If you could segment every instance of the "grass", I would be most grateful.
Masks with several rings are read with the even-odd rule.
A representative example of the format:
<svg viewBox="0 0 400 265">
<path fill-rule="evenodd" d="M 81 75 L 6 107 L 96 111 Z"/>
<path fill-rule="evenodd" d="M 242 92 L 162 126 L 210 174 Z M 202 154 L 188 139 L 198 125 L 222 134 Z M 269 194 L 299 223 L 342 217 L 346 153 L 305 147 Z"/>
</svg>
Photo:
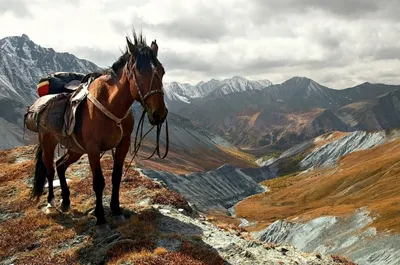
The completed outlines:
<svg viewBox="0 0 400 265">
<path fill-rule="evenodd" d="M 254 221 L 259 221 L 258 226 L 251 229 L 258 230 L 279 219 L 291 219 L 297 217 L 304 221 L 326 215 L 347 216 L 357 209 L 365 206 L 376 218 L 371 226 L 376 227 L 378 231 L 389 230 L 393 232 L 400 232 L 400 217 L 399 213 L 400 203 L 400 186 L 395 184 L 400 181 L 400 139 L 374 148 L 355 152 L 343 157 L 339 162 L 338 168 L 319 170 L 314 170 L 304 174 L 277 178 L 262 183 L 270 188 L 270 192 L 253 196 L 237 205 L 236 209 L 238 216 Z"/>
<path fill-rule="evenodd" d="M 166 188 L 162 185 L 142 175 L 132 167 L 121 185 L 120 200 L 123 211 L 128 220 L 126 224 L 117 227 L 110 223 L 113 230 L 121 235 L 120 239 L 109 243 L 97 240 L 94 233 L 95 218 L 91 213 L 95 205 L 94 194 L 92 187 L 92 179 L 87 162 L 76 163 L 67 172 L 67 178 L 71 179 L 69 186 L 71 193 L 71 209 L 66 213 L 56 213 L 52 215 L 46 215 L 43 211 L 46 201 L 46 195 L 42 196 L 38 202 L 30 199 L 31 178 L 34 171 L 33 162 L 34 150 L 33 146 L 28 146 L 0 152 L 0 235 L 0 262 L 11 259 L 13 264 L 91 264 L 101 261 L 110 264 L 119 264 L 129 261 L 138 264 L 223 264 L 223 259 L 200 240 L 189 236 L 177 235 L 182 242 L 181 248 L 173 252 L 157 245 L 158 241 L 166 236 L 158 230 L 157 224 L 161 214 L 150 205 L 155 204 L 170 205 L 176 208 L 181 208 L 188 212 L 192 210 L 186 201 L 181 195 Z M 107 219 L 110 219 L 108 203 L 111 193 L 112 158 L 106 154 L 102 160 L 103 171 L 106 183 L 104 194 L 104 203 Z M 56 201 L 60 200 L 60 188 L 55 188 Z"/>
<path fill-rule="evenodd" d="M 242 151 L 240 149 L 236 148 L 228 148 L 224 146 L 220 145 L 217 145 L 221 150 L 231 156 L 236 158 L 240 160 L 247 161 L 249 164 L 254 166 L 255 165 L 256 157 L 252 155 Z"/>
</svg>

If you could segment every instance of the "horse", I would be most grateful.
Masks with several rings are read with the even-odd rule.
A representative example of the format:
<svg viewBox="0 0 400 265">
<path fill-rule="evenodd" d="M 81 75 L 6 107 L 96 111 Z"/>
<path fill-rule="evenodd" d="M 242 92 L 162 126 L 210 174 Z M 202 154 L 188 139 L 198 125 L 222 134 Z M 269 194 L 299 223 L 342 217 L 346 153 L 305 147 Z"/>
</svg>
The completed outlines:
<svg viewBox="0 0 400 265">
<path fill-rule="evenodd" d="M 165 74 L 165 70 L 158 58 L 158 46 L 154 40 L 150 48 L 146 43 L 146 40 L 142 33 L 138 34 L 133 29 L 133 43 L 127 35 L 125 51 L 116 62 L 90 83 L 87 98 L 81 103 L 79 111 L 76 115 L 76 124 L 74 130 L 74 135 L 78 144 L 83 147 L 81 151 L 67 149 L 66 154 L 56 161 L 56 169 L 54 169 L 53 163 L 55 148 L 62 141 L 55 133 L 38 133 L 39 140 L 35 158 L 35 170 L 32 191 L 32 196 L 38 199 L 43 192 L 46 176 L 48 183 L 48 194 L 47 199 L 48 207 L 55 207 L 53 187 L 53 181 L 56 171 L 60 181 L 62 199 L 60 207 L 62 211 L 67 211 L 70 206 L 70 192 L 66 180 L 65 173 L 68 167 L 79 160 L 83 154 L 87 154 L 93 179 L 93 188 L 96 199 L 95 213 L 96 221 L 96 227 L 100 232 L 110 230 L 105 216 L 102 199 L 105 182 L 100 162 L 101 153 L 115 148 L 112 175 L 112 193 L 110 207 L 113 218 L 117 222 L 123 222 L 125 219 L 120 208 L 119 196 L 120 184 L 122 176 L 123 165 L 131 144 L 131 136 L 134 126 L 134 118 L 130 108 L 135 101 L 139 101 L 144 109 L 143 115 L 147 114 L 150 124 L 160 126 L 167 118 L 168 110 L 165 104 L 162 79 Z"/>
</svg>

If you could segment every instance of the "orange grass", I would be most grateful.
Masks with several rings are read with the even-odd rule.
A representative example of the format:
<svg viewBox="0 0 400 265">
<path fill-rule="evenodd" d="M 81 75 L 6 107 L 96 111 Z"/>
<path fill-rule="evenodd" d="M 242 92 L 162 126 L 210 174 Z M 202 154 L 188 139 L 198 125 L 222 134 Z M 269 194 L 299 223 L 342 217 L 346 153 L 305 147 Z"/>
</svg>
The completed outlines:
<svg viewBox="0 0 400 265">
<path fill-rule="evenodd" d="M 236 208 L 238 216 L 254 221 L 258 221 L 259 225 L 253 229 L 257 230 L 263 228 L 278 219 L 288 219 L 299 217 L 304 221 L 324 215 L 345 216 L 352 213 L 355 209 L 366 206 L 376 218 L 372 225 L 381 231 L 388 230 L 395 232 L 400 232 L 400 183 L 400 139 L 371 149 L 355 152 L 344 157 L 339 161 L 339 165 L 335 169 L 316 170 L 300 175 L 277 178 L 262 183 L 270 188 L 270 192 L 256 195 L 238 204 Z"/>
<path fill-rule="evenodd" d="M 90 212 L 94 207 L 95 203 L 92 185 L 92 178 L 87 161 L 84 157 L 80 163 L 74 164 L 67 172 L 67 178 L 72 180 L 69 185 L 71 193 L 71 209 L 66 213 L 56 213 L 48 216 L 42 211 L 46 203 L 46 195 L 42 196 L 38 202 L 30 199 L 31 178 L 34 171 L 33 162 L 34 150 L 33 145 L 0 152 L 0 215 L 2 222 L 0 226 L 0 262 L 11 259 L 14 264 L 44 265 L 57 264 L 86 264 L 97 258 L 91 256 L 98 248 L 94 245 L 93 233 L 94 217 Z M 223 259 L 206 247 L 202 241 L 194 242 L 190 236 L 177 235 L 184 244 L 175 252 L 170 252 L 162 247 L 157 247 L 157 242 L 166 236 L 158 231 L 157 220 L 160 215 L 157 210 L 151 208 L 151 203 L 170 205 L 190 212 L 191 208 L 181 195 L 169 190 L 159 183 L 141 175 L 132 167 L 126 177 L 122 179 L 120 196 L 121 206 L 128 219 L 126 224 L 112 228 L 121 234 L 122 238 L 108 246 L 105 252 L 104 261 L 108 264 L 119 264 L 129 261 L 138 264 L 223 264 Z M 113 159 L 107 154 L 101 160 L 106 181 L 105 198 L 110 196 Z M 60 188 L 56 188 L 55 193 L 57 204 L 60 197 Z M 143 200 L 149 204 L 137 205 Z"/>
</svg>

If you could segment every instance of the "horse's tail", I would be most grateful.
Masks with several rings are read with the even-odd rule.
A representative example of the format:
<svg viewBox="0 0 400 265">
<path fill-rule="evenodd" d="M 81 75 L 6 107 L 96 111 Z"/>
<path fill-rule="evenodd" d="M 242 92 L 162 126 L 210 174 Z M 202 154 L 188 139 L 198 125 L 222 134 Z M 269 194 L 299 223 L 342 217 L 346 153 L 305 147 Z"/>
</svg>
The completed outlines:
<svg viewBox="0 0 400 265">
<path fill-rule="evenodd" d="M 32 196 L 33 197 L 39 198 L 42 194 L 44 190 L 44 186 L 45 184 L 47 171 L 42 157 L 43 152 L 42 147 L 40 142 L 37 146 L 36 154 L 35 159 L 35 172 L 33 181 Z"/>
</svg>

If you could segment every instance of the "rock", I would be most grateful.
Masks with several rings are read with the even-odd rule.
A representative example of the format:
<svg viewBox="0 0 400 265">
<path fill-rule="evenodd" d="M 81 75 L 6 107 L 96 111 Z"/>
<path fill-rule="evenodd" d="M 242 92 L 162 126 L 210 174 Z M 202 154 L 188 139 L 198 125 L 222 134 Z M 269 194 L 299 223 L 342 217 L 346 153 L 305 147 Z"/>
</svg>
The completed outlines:
<svg viewBox="0 0 400 265">
<path fill-rule="evenodd" d="M 275 174 L 266 167 L 251 169 L 243 169 L 228 165 L 224 165 L 213 171 L 191 173 L 184 175 L 178 175 L 167 172 L 162 172 L 150 170 L 142 170 L 143 174 L 154 179 L 161 180 L 170 189 L 182 194 L 194 209 L 202 212 L 206 212 L 212 209 L 215 209 L 227 212 L 229 208 L 233 206 L 245 198 L 258 193 L 266 191 L 258 182 L 275 177 Z"/>
</svg>

